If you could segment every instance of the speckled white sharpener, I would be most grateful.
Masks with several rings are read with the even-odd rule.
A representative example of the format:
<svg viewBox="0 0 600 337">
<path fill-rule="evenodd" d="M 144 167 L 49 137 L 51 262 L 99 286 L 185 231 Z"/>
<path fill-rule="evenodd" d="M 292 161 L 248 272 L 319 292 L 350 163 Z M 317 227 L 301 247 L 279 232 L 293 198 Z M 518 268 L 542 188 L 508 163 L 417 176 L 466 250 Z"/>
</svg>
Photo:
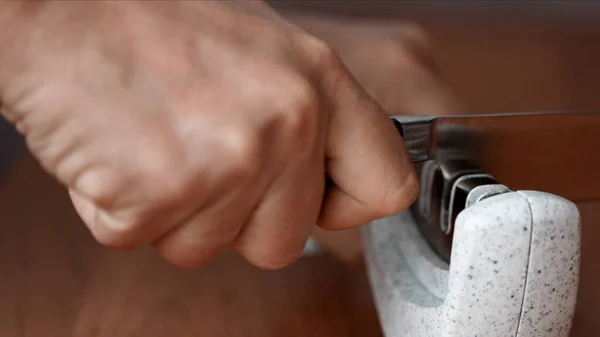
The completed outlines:
<svg viewBox="0 0 600 337">
<path fill-rule="evenodd" d="M 579 275 L 581 226 L 579 211 L 573 203 L 555 195 L 532 191 L 509 192 L 478 200 L 471 200 L 470 205 L 459 214 L 455 224 L 450 264 L 443 261 L 433 252 L 420 234 L 410 211 L 369 223 L 364 230 L 368 271 L 385 337 L 568 337 L 575 308 Z M 495 186 L 483 186 L 476 192 L 481 195 Z"/>
</svg>

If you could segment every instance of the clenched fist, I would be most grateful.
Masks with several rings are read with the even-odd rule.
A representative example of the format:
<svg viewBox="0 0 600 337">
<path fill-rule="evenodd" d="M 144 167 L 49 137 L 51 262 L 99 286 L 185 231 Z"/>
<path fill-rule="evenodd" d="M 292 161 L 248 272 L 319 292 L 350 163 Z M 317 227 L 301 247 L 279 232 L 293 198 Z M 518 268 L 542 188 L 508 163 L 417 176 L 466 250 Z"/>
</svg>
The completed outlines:
<svg viewBox="0 0 600 337">
<path fill-rule="evenodd" d="M 298 257 L 315 223 L 325 229 L 345 229 L 404 210 L 415 199 L 419 185 L 401 138 L 378 104 L 359 86 L 333 51 L 323 42 L 283 20 L 264 3 L 211 1 L 181 2 L 103 2 L 18 1 L 0 3 L 0 98 L 4 115 L 25 135 L 30 150 L 47 170 L 68 187 L 75 208 L 99 243 L 123 251 L 151 243 L 168 261 L 182 267 L 198 267 L 224 249 L 233 248 L 253 264 L 268 269 L 286 266 Z"/>
<path fill-rule="evenodd" d="M 437 64 L 433 38 L 420 26 L 411 22 L 394 20 L 349 18 L 332 18 L 331 16 L 303 15 L 296 13 L 287 13 L 292 22 L 328 43 L 338 54 L 344 63 L 359 82 L 378 102 L 387 113 L 415 115 L 442 115 L 463 114 L 468 110 L 453 94 L 451 89 L 442 78 L 443 73 Z M 339 231 L 329 231 L 316 228 L 312 235 L 321 247 L 340 260 L 352 266 L 363 266 L 363 251 L 360 229 L 356 227 Z"/>
</svg>

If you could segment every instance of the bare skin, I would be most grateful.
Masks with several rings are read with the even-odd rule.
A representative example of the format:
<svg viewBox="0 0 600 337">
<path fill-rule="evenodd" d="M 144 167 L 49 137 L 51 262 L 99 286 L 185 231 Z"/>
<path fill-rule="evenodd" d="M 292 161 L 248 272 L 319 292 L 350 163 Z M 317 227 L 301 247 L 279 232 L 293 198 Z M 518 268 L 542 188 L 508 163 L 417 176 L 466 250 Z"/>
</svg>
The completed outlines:
<svg viewBox="0 0 600 337">
<path fill-rule="evenodd" d="M 152 245 L 170 262 L 187 269 L 200 266 L 225 249 L 232 248 L 256 266 L 270 270 L 291 264 L 299 255 L 315 224 L 326 231 L 352 228 L 381 217 L 397 213 L 409 206 L 418 193 L 418 182 L 401 139 L 378 102 L 358 84 L 336 52 L 322 40 L 286 21 L 262 2 L 48 2 L 4 2 L 0 11 L 0 99 L 3 113 L 25 136 L 30 150 L 45 168 L 68 188 L 75 208 L 99 243 L 118 250 L 130 250 L 143 245 Z M 325 174 L 334 182 L 325 189 Z"/>
<path fill-rule="evenodd" d="M 439 75 L 434 54 L 434 44 L 427 32 L 418 25 L 410 22 L 393 22 L 351 19 L 334 19 L 328 17 L 292 15 L 288 18 L 295 24 L 320 38 L 333 48 L 352 74 L 365 89 L 383 108 L 388 114 L 433 115 L 443 115 L 465 113 L 464 108 L 457 101 Z M 324 250 L 350 266 L 363 266 L 363 248 L 359 228 L 355 227 L 339 231 L 324 230 L 317 227 L 312 234 Z"/>
</svg>

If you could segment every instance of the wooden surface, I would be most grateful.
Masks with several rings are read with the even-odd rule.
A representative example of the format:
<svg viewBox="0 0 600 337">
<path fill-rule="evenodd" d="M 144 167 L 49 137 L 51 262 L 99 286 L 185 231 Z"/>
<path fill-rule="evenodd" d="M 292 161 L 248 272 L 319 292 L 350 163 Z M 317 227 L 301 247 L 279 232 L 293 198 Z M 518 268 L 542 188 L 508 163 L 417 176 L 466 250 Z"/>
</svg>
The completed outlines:
<svg viewBox="0 0 600 337">
<path fill-rule="evenodd" d="M 0 253 L 0 335 L 8 337 L 57 337 L 74 336 L 99 337 L 138 336 L 143 337 L 292 336 L 378 336 L 379 328 L 365 276 L 326 257 L 306 259 L 283 271 L 264 272 L 252 267 L 232 254 L 226 254 L 198 271 L 183 271 L 165 264 L 152 250 L 143 250 L 130 254 L 112 253 L 99 247 L 90 237 L 71 208 L 64 190 L 46 176 L 34 162 L 28 158 L 21 162 L 0 186 L 0 213 L 2 217 Z"/>
<path fill-rule="evenodd" d="M 376 337 L 381 335 L 364 271 L 351 269 L 328 257 L 303 259 L 287 269 L 275 272 L 264 272 L 250 266 L 232 254 L 225 254 L 205 267 L 194 271 L 182 271 L 166 264 L 149 249 L 129 254 L 112 253 L 97 245 L 82 225 L 69 204 L 65 190 L 46 176 L 30 157 L 25 156 L 0 183 L 0 335 L 10 337 L 117 337 L 288 336 L 365 336 Z M 559 28 L 545 25 L 509 24 L 439 23 L 423 20 L 435 39 L 437 58 L 444 76 L 468 111 L 485 112 L 587 108 L 600 107 L 600 30 Z M 600 321 L 594 318 L 600 307 L 600 290 L 595 286 L 600 280 L 600 250 L 596 249 L 600 235 L 600 205 L 584 205 L 583 270 L 580 298 L 573 337 L 600 335 Z"/>
</svg>

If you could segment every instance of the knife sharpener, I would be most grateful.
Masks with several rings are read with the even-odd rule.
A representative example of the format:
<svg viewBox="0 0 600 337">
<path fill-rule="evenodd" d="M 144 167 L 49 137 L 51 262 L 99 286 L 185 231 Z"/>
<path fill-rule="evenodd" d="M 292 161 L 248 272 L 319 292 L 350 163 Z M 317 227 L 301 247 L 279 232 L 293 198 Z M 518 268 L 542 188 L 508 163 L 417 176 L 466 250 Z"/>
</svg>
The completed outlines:
<svg viewBox="0 0 600 337">
<path fill-rule="evenodd" d="M 574 203 L 562 197 L 541 191 L 521 190 L 513 191 L 477 166 L 469 157 L 452 155 L 424 161 L 417 165 L 421 181 L 421 194 L 411 208 L 397 215 L 374 221 L 363 228 L 365 251 L 368 273 L 385 337 L 565 337 L 569 335 L 575 308 L 579 276 L 581 224 L 579 211 Z"/>
</svg>

